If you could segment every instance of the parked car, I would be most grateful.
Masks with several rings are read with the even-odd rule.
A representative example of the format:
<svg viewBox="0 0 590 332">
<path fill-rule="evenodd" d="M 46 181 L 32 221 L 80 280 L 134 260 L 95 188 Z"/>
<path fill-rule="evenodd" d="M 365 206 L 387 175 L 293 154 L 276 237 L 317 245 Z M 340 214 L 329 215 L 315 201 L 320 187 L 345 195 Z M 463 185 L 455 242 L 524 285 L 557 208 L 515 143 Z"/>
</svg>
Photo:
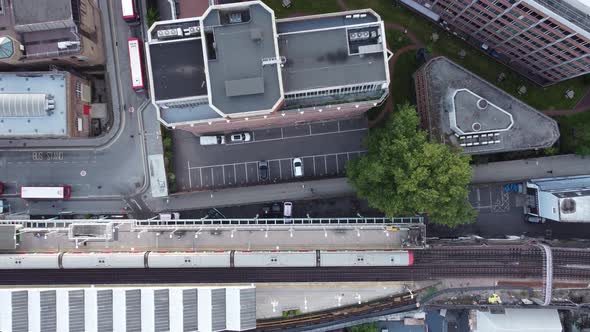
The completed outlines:
<svg viewBox="0 0 590 332">
<path fill-rule="evenodd" d="M 292 216 L 292 203 L 290 202 L 284 202 L 283 207 L 283 217 L 286 218 L 291 218 Z"/>
<path fill-rule="evenodd" d="M 243 133 L 239 133 L 231 134 L 231 142 L 244 142 L 249 141 L 251 140 L 251 136 L 250 133 L 244 132 Z"/>
<path fill-rule="evenodd" d="M 214 136 L 201 136 L 200 139 L 200 144 L 203 145 L 210 145 L 225 144 L 225 137 L 222 135 L 216 135 Z"/>
<path fill-rule="evenodd" d="M 177 212 L 171 212 L 169 213 L 160 213 L 159 215 L 159 219 L 162 220 L 175 220 L 180 219 L 180 214 Z"/>
<path fill-rule="evenodd" d="M 259 170 L 259 178 L 262 180 L 266 180 L 268 177 L 268 162 L 264 160 L 258 162 Z"/>
<path fill-rule="evenodd" d="M 300 158 L 294 158 L 293 161 L 293 171 L 294 177 L 302 177 L 303 175 L 303 166 L 302 159 Z"/>
</svg>

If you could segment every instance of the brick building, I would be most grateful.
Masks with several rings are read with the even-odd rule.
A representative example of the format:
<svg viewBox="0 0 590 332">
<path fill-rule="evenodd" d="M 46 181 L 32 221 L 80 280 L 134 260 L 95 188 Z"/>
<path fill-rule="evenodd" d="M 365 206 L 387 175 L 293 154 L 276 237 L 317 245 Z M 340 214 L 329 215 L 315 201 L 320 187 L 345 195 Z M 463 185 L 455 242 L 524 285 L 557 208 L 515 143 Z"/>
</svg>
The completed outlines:
<svg viewBox="0 0 590 332">
<path fill-rule="evenodd" d="M 160 121 L 168 127 L 187 130 L 199 134 L 214 132 L 226 132 L 356 116 L 382 102 L 388 96 L 389 75 L 383 22 L 375 12 L 366 10 L 275 20 L 274 12 L 260 0 L 247 2 L 213 5 L 200 17 L 157 22 L 149 29 L 146 52 L 151 98 L 157 108 Z"/>
<path fill-rule="evenodd" d="M 49 1 L 29 0 L 20 0 L 16 1 L 0 0 L 0 66 L 7 68 L 44 63 L 49 63 L 59 65 L 85 66 L 104 64 L 104 54 L 100 12 L 95 0 L 53 0 Z"/>
<path fill-rule="evenodd" d="M 405 5 L 442 25 L 445 28 L 463 38 L 499 61 L 506 64 L 538 84 L 545 86 L 582 75 L 590 73 L 590 5 L 582 0 L 399 0 Z"/>
</svg>

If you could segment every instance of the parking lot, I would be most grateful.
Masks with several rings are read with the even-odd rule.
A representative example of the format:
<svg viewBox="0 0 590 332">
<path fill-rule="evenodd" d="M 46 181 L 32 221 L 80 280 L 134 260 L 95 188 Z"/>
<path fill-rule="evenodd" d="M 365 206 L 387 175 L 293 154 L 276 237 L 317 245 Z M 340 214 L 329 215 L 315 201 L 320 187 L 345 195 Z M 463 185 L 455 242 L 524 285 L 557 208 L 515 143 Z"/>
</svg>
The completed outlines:
<svg viewBox="0 0 590 332">
<path fill-rule="evenodd" d="M 226 144 L 205 146 L 199 145 L 199 138 L 189 133 L 178 131 L 174 131 L 175 147 L 175 166 L 178 189 L 184 191 L 207 190 L 237 186 L 294 181 L 293 158 L 301 158 L 303 165 L 303 176 L 296 180 L 343 176 L 346 162 L 357 157 L 364 152 L 362 141 L 367 131 L 366 118 L 350 119 L 251 131 L 251 142 L 230 142 L 226 135 Z M 268 174 L 266 179 L 260 179 L 259 161 L 268 161 Z"/>
</svg>

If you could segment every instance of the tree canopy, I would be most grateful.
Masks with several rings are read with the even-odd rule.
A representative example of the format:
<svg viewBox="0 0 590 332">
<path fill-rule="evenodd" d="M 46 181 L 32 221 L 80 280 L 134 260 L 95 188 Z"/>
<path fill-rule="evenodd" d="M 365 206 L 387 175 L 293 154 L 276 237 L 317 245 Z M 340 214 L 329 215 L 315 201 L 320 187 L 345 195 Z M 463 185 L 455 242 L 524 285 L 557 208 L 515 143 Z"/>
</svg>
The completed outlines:
<svg viewBox="0 0 590 332">
<path fill-rule="evenodd" d="M 349 327 L 345 330 L 348 332 L 377 332 L 378 330 L 376 323 L 365 323 L 367 324 L 356 325 L 356 326 Z"/>
<path fill-rule="evenodd" d="M 426 213 L 431 222 L 447 225 L 452 227 L 474 221 L 476 214 L 468 202 L 468 186 L 471 180 L 472 172 L 469 162 L 471 157 L 463 154 L 459 151 L 446 145 L 429 141 L 425 132 L 419 129 L 419 119 L 414 106 L 403 104 L 390 118 L 383 127 L 371 130 L 366 141 L 368 152 L 363 156 L 347 162 L 346 173 L 358 196 L 368 200 L 369 205 L 382 211 L 389 217 L 412 215 Z"/>
</svg>

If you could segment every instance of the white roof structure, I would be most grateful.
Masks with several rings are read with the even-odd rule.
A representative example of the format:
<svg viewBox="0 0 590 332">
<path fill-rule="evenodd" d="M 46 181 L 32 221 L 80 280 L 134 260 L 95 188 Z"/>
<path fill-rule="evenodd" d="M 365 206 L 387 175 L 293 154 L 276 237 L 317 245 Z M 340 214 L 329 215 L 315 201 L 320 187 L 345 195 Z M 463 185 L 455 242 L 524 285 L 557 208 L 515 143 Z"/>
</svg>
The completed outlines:
<svg viewBox="0 0 590 332">
<path fill-rule="evenodd" d="M 530 213 L 538 216 L 549 219 L 562 222 L 590 222 L 590 176 L 585 175 L 581 176 L 562 177 L 539 179 L 533 179 L 527 182 L 527 188 L 531 189 L 534 194 L 536 203 L 536 213 Z"/>
<path fill-rule="evenodd" d="M 4 289 L 0 290 L 0 332 L 78 331 L 85 332 L 134 331 L 143 332 L 178 331 L 242 331 L 256 328 L 256 299 L 254 286 L 232 286 L 228 287 L 110 287 Z"/>
<path fill-rule="evenodd" d="M 475 332 L 525 332 L 529 331 L 540 332 L 562 332 L 562 326 L 557 309 L 505 309 L 504 313 L 494 313 L 477 311 L 476 316 L 476 327 L 472 330 Z"/>
</svg>

